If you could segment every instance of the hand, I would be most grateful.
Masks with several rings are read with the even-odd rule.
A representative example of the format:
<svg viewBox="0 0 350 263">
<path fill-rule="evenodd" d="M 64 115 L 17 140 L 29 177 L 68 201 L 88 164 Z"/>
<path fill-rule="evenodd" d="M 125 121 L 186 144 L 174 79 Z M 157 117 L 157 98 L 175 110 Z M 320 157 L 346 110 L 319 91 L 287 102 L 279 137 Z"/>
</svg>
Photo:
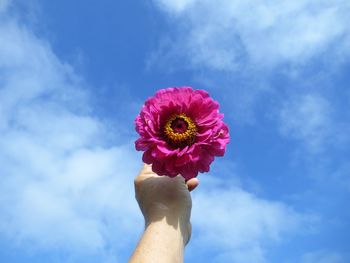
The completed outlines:
<svg viewBox="0 0 350 263">
<path fill-rule="evenodd" d="M 146 228 L 153 223 L 159 222 L 165 219 L 165 222 L 176 229 L 180 229 L 185 244 L 189 241 L 191 233 L 190 217 L 192 204 L 190 192 L 198 186 L 199 182 L 196 178 L 191 179 L 186 182 L 184 178 L 179 175 L 173 178 L 166 176 L 159 176 L 154 173 L 149 165 L 145 165 L 140 174 L 140 175 L 135 178 L 135 188 L 136 198 L 145 219 Z"/>
</svg>

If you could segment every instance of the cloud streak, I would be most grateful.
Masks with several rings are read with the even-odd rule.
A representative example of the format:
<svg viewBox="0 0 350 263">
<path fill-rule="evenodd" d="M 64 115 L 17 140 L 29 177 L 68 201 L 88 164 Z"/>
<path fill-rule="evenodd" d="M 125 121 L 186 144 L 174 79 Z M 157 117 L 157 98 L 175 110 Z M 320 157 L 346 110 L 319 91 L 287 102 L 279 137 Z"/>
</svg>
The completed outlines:
<svg viewBox="0 0 350 263">
<path fill-rule="evenodd" d="M 194 202 L 193 221 L 195 230 L 197 235 L 193 237 L 194 248 L 192 254 L 193 258 L 200 257 L 200 254 L 204 253 L 202 246 L 205 247 L 210 244 L 211 250 L 216 251 L 215 256 L 209 260 L 212 262 L 268 262 L 269 253 L 267 247 L 272 244 L 282 243 L 287 239 L 294 235 L 299 235 L 303 232 L 308 232 L 309 225 L 314 219 L 309 215 L 302 214 L 297 212 L 292 208 L 281 202 L 272 201 L 261 198 L 238 187 L 234 184 L 222 181 L 217 178 L 203 178 L 200 192 L 194 194 Z"/>
<path fill-rule="evenodd" d="M 138 160 L 131 143 L 115 146 L 106 146 L 107 132 L 105 126 L 91 111 L 87 94 L 84 90 L 85 84 L 74 71 L 71 66 L 59 60 L 52 51 L 48 43 L 34 35 L 27 27 L 18 24 L 14 19 L 3 18 L 0 28 L 0 85 L 0 160 L 1 164 L 0 173 L 2 183 L 0 187 L 0 232 L 3 237 L 18 244 L 27 244 L 35 250 L 50 251 L 62 250 L 74 255 L 94 254 L 108 257 L 110 244 L 114 243 L 111 254 L 116 258 L 118 249 L 124 250 L 137 236 L 133 226 L 142 224 L 133 195 L 133 178 L 138 169 Z M 131 238 L 122 244 L 118 240 L 126 234 Z"/>
<path fill-rule="evenodd" d="M 274 67 L 286 63 L 290 63 L 299 65 L 306 63 L 312 58 L 319 56 L 323 56 L 326 52 L 334 58 L 337 54 L 348 55 L 347 48 L 349 41 L 347 37 L 349 20 L 347 14 L 350 9 L 349 3 L 343 0 L 321 1 L 308 0 L 300 1 L 271 1 L 263 3 L 255 0 L 243 1 L 230 0 L 210 1 L 182 1 L 174 0 L 170 1 L 156 0 L 154 2 L 163 10 L 170 14 L 170 19 L 176 21 L 181 31 L 164 49 L 159 51 L 159 57 L 174 54 L 179 55 L 191 62 L 193 67 L 201 67 L 205 66 L 210 69 L 228 71 L 236 71 L 239 65 L 248 65 L 254 68 Z"/>
<path fill-rule="evenodd" d="M 313 152 L 319 152 L 323 150 L 326 142 L 325 142 L 331 134 L 332 124 L 332 109 L 330 104 L 326 99 L 321 96 L 313 94 L 306 94 L 308 95 L 299 96 L 295 98 L 292 98 L 283 105 L 280 112 L 280 131 L 283 135 L 303 141 L 307 148 Z"/>
</svg>

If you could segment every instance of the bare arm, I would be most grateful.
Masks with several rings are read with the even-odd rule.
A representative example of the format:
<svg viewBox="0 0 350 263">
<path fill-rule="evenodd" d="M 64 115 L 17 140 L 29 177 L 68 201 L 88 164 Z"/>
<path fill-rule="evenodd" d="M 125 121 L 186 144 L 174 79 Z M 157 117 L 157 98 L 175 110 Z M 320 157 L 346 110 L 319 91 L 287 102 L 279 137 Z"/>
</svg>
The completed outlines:
<svg viewBox="0 0 350 263">
<path fill-rule="evenodd" d="M 191 197 L 189 191 L 194 189 L 199 183 L 197 179 L 192 179 L 187 182 L 180 175 L 174 178 L 170 178 L 165 176 L 158 176 L 152 172 L 150 166 L 145 165 L 139 176 L 135 180 L 135 186 L 136 198 L 138 202 L 145 219 L 145 230 L 129 262 L 130 263 L 174 263 L 183 262 L 184 254 L 184 248 L 190 238 L 191 230 L 190 220 L 191 206 Z"/>
</svg>

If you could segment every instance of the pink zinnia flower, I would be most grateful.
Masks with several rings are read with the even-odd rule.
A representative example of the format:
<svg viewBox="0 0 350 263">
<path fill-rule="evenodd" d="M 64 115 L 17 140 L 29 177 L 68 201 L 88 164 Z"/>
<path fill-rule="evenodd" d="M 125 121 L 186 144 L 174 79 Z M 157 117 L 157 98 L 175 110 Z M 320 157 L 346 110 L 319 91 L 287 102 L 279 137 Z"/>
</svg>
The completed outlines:
<svg viewBox="0 0 350 263">
<path fill-rule="evenodd" d="M 223 156 L 225 152 L 225 148 L 229 141 L 228 127 L 222 120 L 223 114 L 219 113 L 219 104 L 211 98 L 207 92 L 202 90 L 194 90 L 190 87 L 160 89 L 153 97 L 147 99 L 140 113 L 135 120 L 136 130 L 141 136 L 135 143 L 136 149 L 144 152 L 142 159 L 145 163 L 152 164 L 152 170 L 159 175 L 166 175 L 172 177 L 180 174 L 187 180 L 197 176 L 199 172 L 208 172 L 210 164 L 213 162 L 215 156 Z"/>
</svg>

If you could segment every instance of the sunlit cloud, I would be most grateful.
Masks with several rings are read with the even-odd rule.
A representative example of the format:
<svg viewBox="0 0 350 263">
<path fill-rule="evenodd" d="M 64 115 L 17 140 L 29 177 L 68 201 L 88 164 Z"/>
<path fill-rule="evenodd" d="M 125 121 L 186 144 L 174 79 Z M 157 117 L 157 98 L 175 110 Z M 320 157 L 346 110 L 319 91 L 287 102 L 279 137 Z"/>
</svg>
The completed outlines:
<svg viewBox="0 0 350 263">
<path fill-rule="evenodd" d="M 297 212 L 292 208 L 281 202 L 266 200 L 244 190 L 231 182 L 227 182 L 214 178 L 202 178 L 203 182 L 201 186 L 203 189 L 194 195 L 194 203 L 193 222 L 198 234 L 193 237 L 193 243 L 196 244 L 191 255 L 195 258 L 200 256 L 203 252 L 203 248 L 210 244 L 210 248 L 218 252 L 210 261 L 217 262 L 268 262 L 268 258 L 269 254 L 267 248 L 269 245 L 282 243 L 287 239 L 294 235 L 300 235 L 309 231 L 311 223 L 314 223 L 315 217 Z"/>
<path fill-rule="evenodd" d="M 106 126 L 92 113 L 89 105 L 88 94 L 83 88 L 86 83 L 76 74 L 71 66 L 61 61 L 52 51 L 48 43 L 34 35 L 30 30 L 10 18 L 0 25 L 0 129 L 1 133 L 0 142 L 1 181 L 0 192 L 0 231 L 4 237 L 18 244 L 29 244 L 34 249 L 67 251 L 72 254 L 108 254 L 108 247 L 113 241 L 113 258 L 118 254 L 116 249 L 125 249 L 139 233 L 134 231 L 134 225 L 143 225 L 133 195 L 133 179 L 141 164 L 132 148 L 131 139 L 125 141 L 125 145 L 106 146 Z M 116 241 L 127 233 L 130 239 L 122 243 Z"/>
<path fill-rule="evenodd" d="M 215 1 L 168 1 L 156 0 L 155 3 L 163 10 L 170 14 L 170 19 L 179 22 L 180 33 L 159 51 L 159 59 L 175 54 L 190 62 L 194 68 L 208 67 L 210 69 L 226 71 L 236 71 L 240 65 L 249 65 L 249 67 L 262 69 L 268 67 L 274 67 L 286 63 L 302 65 L 308 62 L 311 58 L 324 55 L 336 57 L 341 53 L 341 57 L 349 55 L 347 47 L 349 42 L 347 35 L 349 33 L 347 25 L 349 21 L 347 14 L 350 9 L 348 2 L 343 0 L 321 1 L 306 0 L 302 1 L 271 1 L 263 3 L 254 0 L 246 1 L 225 0 Z"/>
</svg>

